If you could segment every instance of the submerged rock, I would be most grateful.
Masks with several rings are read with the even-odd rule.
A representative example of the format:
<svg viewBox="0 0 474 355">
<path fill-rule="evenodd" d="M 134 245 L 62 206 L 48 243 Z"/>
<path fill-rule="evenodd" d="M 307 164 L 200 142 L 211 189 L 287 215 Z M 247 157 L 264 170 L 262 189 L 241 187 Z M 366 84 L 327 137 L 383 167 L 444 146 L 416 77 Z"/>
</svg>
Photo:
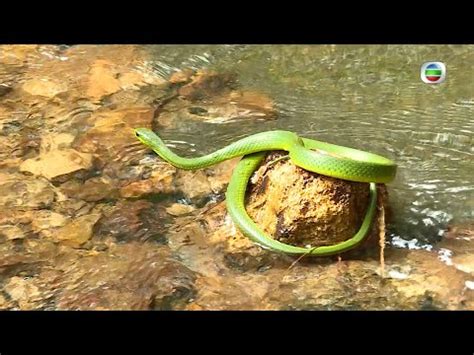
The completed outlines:
<svg viewBox="0 0 474 355">
<path fill-rule="evenodd" d="M 211 98 L 204 101 L 196 101 L 190 102 L 183 99 L 179 98 L 163 107 L 156 119 L 156 123 L 161 127 L 172 128 L 180 127 L 185 121 L 203 121 L 211 123 L 219 123 L 243 119 L 275 119 L 277 114 L 270 99 L 264 95 L 260 93 L 241 91 L 234 91 L 229 94 Z"/>
<path fill-rule="evenodd" d="M 438 246 L 451 250 L 456 254 L 460 254 L 469 253 L 474 254 L 474 222 L 468 221 L 469 222 L 462 223 L 452 224 L 448 226 L 447 230 Z"/>
<path fill-rule="evenodd" d="M 27 214 L 31 219 L 31 227 L 34 232 L 43 237 L 48 238 L 52 238 L 57 233 L 58 229 L 64 226 L 68 222 L 68 218 L 60 213 L 54 212 L 50 210 L 38 210 Z"/>
<path fill-rule="evenodd" d="M 95 224 L 101 216 L 100 214 L 91 214 L 82 216 L 76 218 L 57 231 L 58 232 L 54 235 L 55 239 L 65 245 L 78 248 L 88 241 L 93 235 L 93 228 Z"/>
<path fill-rule="evenodd" d="M 0 299 L 0 308 L 29 310 L 34 309 L 105 310 L 156 309 L 182 309 L 195 294 L 194 282 L 195 276 L 193 272 L 171 257 L 170 250 L 165 246 L 156 246 L 156 244 L 132 242 L 128 244 L 118 245 L 111 243 L 105 252 L 77 250 L 62 247 L 54 252 L 44 250 L 41 254 L 26 256 L 34 250 L 39 251 L 45 249 L 39 245 L 25 246 L 22 259 L 17 258 L 6 265 L 3 253 L 0 263 L 0 295 L 5 294 L 9 299 Z M 39 265 L 39 260 L 44 267 L 27 269 L 27 266 Z M 0 245 L 0 255 L 2 250 Z"/>
<path fill-rule="evenodd" d="M 213 257 L 209 257 L 196 246 L 196 233 L 186 245 L 184 244 L 178 249 L 192 268 L 199 272 L 200 276 L 196 283 L 198 291 L 187 309 L 239 310 L 248 309 L 258 310 L 297 309 L 341 310 L 354 309 L 372 310 L 425 309 L 471 309 L 474 302 L 474 292 L 470 287 L 469 275 L 441 261 L 435 253 L 417 250 L 388 250 L 384 274 L 377 260 L 370 259 L 362 260 L 348 259 L 337 262 L 325 258 L 311 259 L 302 259 L 296 263 L 290 259 L 275 260 L 272 266 L 257 269 L 233 267 L 216 255 L 222 255 L 223 249 L 212 247 Z"/>
<path fill-rule="evenodd" d="M 469 253 L 471 254 L 457 255 L 452 258 L 452 259 L 454 266 L 459 270 L 469 274 L 474 277 L 474 253 Z"/>
<path fill-rule="evenodd" d="M 178 203 L 175 203 L 170 206 L 166 208 L 166 212 L 169 214 L 173 216 L 179 216 L 188 214 L 196 209 L 192 206 Z"/>
<path fill-rule="evenodd" d="M 62 82 L 58 82 L 49 78 L 34 78 L 36 79 L 31 79 L 27 81 L 22 85 L 22 89 L 31 95 L 40 96 L 51 98 L 55 96 L 60 93 L 67 91 L 67 86 Z"/>
<path fill-rule="evenodd" d="M 219 73 L 212 71 L 206 71 L 200 70 L 190 77 L 190 82 L 179 88 L 178 92 L 180 96 L 191 101 L 208 98 L 220 94 L 226 90 L 230 90 L 235 85 L 236 79 L 235 75 L 228 73 Z M 187 80 L 186 73 L 183 73 L 183 77 L 178 79 L 177 73 L 172 78 L 172 82 L 186 82 Z"/>
<path fill-rule="evenodd" d="M 25 63 L 29 58 L 34 58 L 37 52 L 39 45 L 20 45 L 17 44 L 13 45 L 0 45 L 0 57 L 2 64 L 9 65 L 21 65 Z"/>
<path fill-rule="evenodd" d="M 177 84 L 190 82 L 194 72 L 189 68 L 186 69 L 177 71 L 172 74 L 168 80 L 171 84 Z"/>
<path fill-rule="evenodd" d="M 7 309 L 9 306 L 9 304 L 4 297 L 0 294 L 0 310 L 5 309 Z"/>
<path fill-rule="evenodd" d="M 28 172 L 34 175 L 40 175 L 45 177 L 49 180 L 54 180 L 67 175 L 90 169 L 92 166 L 92 155 L 90 154 L 79 152 L 73 149 L 68 148 L 75 137 L 64 133 L 53 135 L 45 135 L 42 139 L 40 149 L 40 155 L 35 158 L 25 160 L 20 166 L 20 171 L 24 172 Z"/>
<path fill-rule="evenodd" d="M 96 233 L 99 238 L 104 238 L 111 237 L 117 242 L 139 241 L 143 242 L 149 240 L 151 241 L 164 242 L 164 235 L 167 228 L 167 223 L 168 215 L 165 213 L 164 208 L 158 207 L 151 202 L 142 200 L 135 201 L 121 201 L 114 206 L 109 211 L 104 211 L 104 215 L 97 225 Z"/>
<path fill-rule="evenodd" d="M 157 160 L 144 162 L 140 167 L 140 172 L 137 179 L 123 185 L 120 189 L 120 195 L 125 198 L 133 198 L 142 197 L 147 195 L 160 194 L 170 194 L 176 192 L 174 181 L 176 170 L 175 168 L 166 163 L 161 162 Z"/>
<path fill-rule="evenodd" d="M 104 199 L 116 197 L 118 188 L 114 185 L 114 181 L 106 177 L 93 177 L 82 183 L 80 180 L 70 180 L 62 184 L 60 187 L 61 192 L 70 198 L 77 198 L 89 202 L 96 202 Z"/>
<path fill-rule="evenodd" d="M 450 262 L 445 262 L 435 253 L 422 250 L 413 250 L 409 251 L 401 250 L 392 250 L 386 258 L 390 260 L 389 269 L 397 268 L 403 270 L 404 277 L 391 278 L 390 282 L 396 288 L 403 300 L 402 304 L 404 308 L 415 301 L 419 304 L 421 301 L 423 308 L 450 309 L 466 309 L 467 304 L 474 301 L 474 291 L 470 290 L 466 287 L 466 283 L 470 278 L 469 274 L 464 271 L 468 270 L 461 270 Z"/>
<path fill-rule="evenodd" d="M 0 237 L 3 237 L 7 239 L 7 240 L 22 239 L 25 237 L 25 233 L 24 233 L 23 229 L 16 225 L 0 225 Z"/>
<path fill-rule="evenodd" d="M 120 180 L 115 182 L 118 188 L 136 178 L 135 170 L 141 169 L 138 165 L 139 160 L 143 158 L 143 152 L 146 152 L 146 147 L 136 140 L 133 129 L 137 127 L 150 127 L 153 114 L 153 110 L 149 107 L 132 107 L 125 109 L 120 109 L 112 111 L 100 111 L 91 116 L 89 119 L 91 126 L 88 130 L 75 139 L 73 147 L 80 152 L 95 155 L 97 168 L 102 170 L 102 175 L 113 180 Z"/>
<path fill-rule="evenodd" d="M 88 89 L 86 93 L 88 96 L 96 100 L 102 98 L 103 96 L 111 94 L 116 92 L 121 89 L 120 82 L 117 78 L 117 73 L 113 71 L 113 63 L 109 61 L 101 59 L 97 59 L 92 65 L 90 70 L 89 85 Z"/>
<path fill-rule="evenodd" d="M 40 298 L 40 294 L 39 290 L 31 281 L 24 278 L 18 277 L 13 277 L 4 285 L 4 290 L 9 296 L 13 301 L 17 302 L 20 309 L 25 310 L 30 310 L 35 309 L 35 304 Z"/>
<path fill-rule="evenodd" d="M 271 99 L 263 93 L 249 90 L 238 89 L 234 75 L 227 73 L 219 73 L 211 71 L 198 71 L 193 75 L 189 72 L 179 72 L 172 75 L 170 82 L 178 87 L 176 96 L 172 96 L 158 107 L 155 116 L 155 122 L 158 126 L 170 128 L 182 126 L 186 121 L 203 121 L 213 123 L 225 122 L 240 119 L 273 119 L 277 118 L 277 112 Z"/>
<path fill-rule="evenodd" d="M 41 208 L 47 208 L 53 203 L 55 196 L 54 187 L 45 179 L 31 176 L 26 176 L 22 174 L 6 174 L 0 173 L 0 210 L 12 208 L 26 209 L 30 208 L 34 209 Z"/>
<path fill-rule="evenodd" d="M 108 310 L 172 309 L 182 308 L 193 295 L 195 291 L 193 285 L 195 277 L 193 272 L 180 263 L 170 258 L 169 248 L 163 247 L 155 248 L 148 244 L 143 244 L 131 243 L 131 244 L 111 246 L 107 253 L 97 253 L 64 263 L 57 268 L 64 272 L 41 276 L 41 284 L 46 284 L 53 289 L 56 295 L 55 303 L 58 309 L 84 310 L 88 309 L 97 310 L 103 309 Z"/>
<path fill-rule="evenodd" d="M 20 166 L 20 171 L 27 172 L 37 175 L 41 175 L 50 180 L 66 175 L 90 169 L 92 165 L 92 157 L 91 155 L 78 152 L 72 149 L 49 152 L 36 158 L 24 161 Z"/>
</svg>

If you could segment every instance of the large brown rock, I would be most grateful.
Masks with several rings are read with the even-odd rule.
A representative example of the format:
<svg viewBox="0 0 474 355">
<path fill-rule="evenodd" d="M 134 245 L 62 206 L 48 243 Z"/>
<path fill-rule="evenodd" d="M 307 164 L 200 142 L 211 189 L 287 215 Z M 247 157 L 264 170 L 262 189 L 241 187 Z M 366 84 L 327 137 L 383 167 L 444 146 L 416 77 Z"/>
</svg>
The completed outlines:
<svg viewBox="0 0 474 355">
<path fill-rule="evenodd" d="M 366 213 L 369 199 L 369 184 L 347 181 L 321 175 L 307 171 L 295 165 L 288 159 L 272 163 L 276 159 L 288 153 L 275 152 L 268 155 L 262 166 L 256 171 L 253 181 L 249 186 L 247 209 L 250 216 L 269 235 L 282 242 L 300 246 L 319 246 L 330 245 L 344 241 L 352 237 L 358 230 Z"/>
</svg>

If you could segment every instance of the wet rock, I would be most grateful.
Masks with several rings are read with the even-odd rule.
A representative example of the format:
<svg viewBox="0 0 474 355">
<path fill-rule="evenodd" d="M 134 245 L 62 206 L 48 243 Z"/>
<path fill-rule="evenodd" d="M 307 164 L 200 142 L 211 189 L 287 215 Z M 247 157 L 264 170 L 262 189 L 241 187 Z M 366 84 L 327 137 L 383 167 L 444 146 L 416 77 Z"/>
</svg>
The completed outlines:
<svg viewBox="0 0 474 355">
<path fill-rule="evenodd" d="M 13 301 L 17 302 L 21 310 L 25 310 L 34 309 L 34 302 L 37 301 L 40 295 L 38 288 L 30 281 L 20 277 L 12 277 L 6 284 L 4 287 L 4 291 L 10 296 Z"/>
<path fill-rule="evenodd" d="M 192 77 L 194 73 L 193 70 L 192 70 L 188 68 L 188 69 L 179 70 L 179 71 L 173 73 L 170 77 L 168 81 L 172 84 L 177 84 L 190 82 Z"/>
<path fill-rule="evenodd" d="M 143 159 L 139 160 L 138 165 L 130 167 L 126 170 L 122 168 L 123 176 L 123 180 L 120 185 L 120 196 L 126 198 L 135 198 L 149 196 L 163 197 L 172 194 L 177 194 L 181 195 L 187 199 L 199 204 L 208 199 L 210 194 L 217 194 L 222 193 L 227 185 L 233 169 L 238 161 L 238 159 L 230 160 L 204 170 L 188 171 L 177 169 L 165 162 L 164 162 L 153 153 L 144 157 L 139 151 L 136 155 Z"/>
<path fill-rule="evenodd" d="M 127 72 L 118 76 L 119 84 L 120 82 L 120 87 L 125 90 L 129 89 L 130 90 L 138 90 L 141 86 L 145 84 L 142 73 L 137 72 Z"/>
<path fill-rule="evenodd" d="M 397 290 L 402 298 L 404 298 L 403 305 L 410 304 L 413 300 L 428 299 L 432 308 L 447 309 L 464 309 L 463 303 L 472 296 L 465 291 L 465 283 L 468 279 L 469 275 L 459 270 L 455 267 L 444 262 L 434 253 L 421 250 L 413 250 L 408 252 L 399 250 L 391 252 L 389 267 L 393 268 L 401 264 L 405 265 L 405 270 L 406 277 L 391 278 L 391 283 Z"/>
<path fill-rule="evenodd" d="M 103 182 L 109 185 L 106 189 L 111 190 L 109 197 L 117 197 L 134 198 L 150 194 L 169 193 L 174 192 L 173 177 L 176 169 L 151 156 L 144 155 L 151 152 L 135 138 L 133 129 L 139 127 L 150 127 L 153 114 L 153 109 L 149 107 L 131 107 L 131 108 L 99 112 L 91 117 L 92 127 L 75 141 L 73 145 L 80 152 L 94 154 L 96 166 L 102 170 L 101 179 L 92 180 L 88 183 L 96 186 Z M 71 184 L 67 189 L 74 191 L 75 187 Z"/>
<path fill-rule="evenodd" d="M 0 225 L 0 238 L 3 237 L 9 240 L 18 239 L 22 239 L 26 236 L 25 235 L 24 231 L 19 227 L 15 225 Z"/>
<path fill-rule="evenodd" d="M 16 265 L 31 263 L 35 262 L 35 258 L 30 255 L 24 254 L 24 247 L 22 239 L 18 239 L 0 243 L 0 274 L 4 275 L 5 270 Z"/>
<path fill-rule="evenodd" d="M 267 294 L 270 290 L 270 282 L 264 275 L 232 275 L 231 279 L 224 277 L 201 277 L 196 280 L 196 286 L 199 290 L 194 299 L 186 308 L 188 310 L 259 310 L 272 309 L 270 305 L 265 302 Z"/>
<path fill-rule="evenodd" d="M 26 176 L 22 174 L 4 174 L 0 173 L 0 210 L 4 209 L 17 208 L 24 209 L 31 208 L 35 209 L 42 208 L 46 208 L 50 206 L 54 200 L 55 194 L 53 187 L 45 179 L 30 176 Z"/>
<path fill-rule="evenodd" d="M 240 119 L 275 119 L 278 115 L 273 102 L 268 96 L 260 92 L 237 89 L 235 75 L 228 73 L 219 73 L 212 71 L 199 71 L 192 75 L 190 71 L 175 72 L 170 78 L 170 83 L 178 87 L 176 95 L 161 103 L 155 114 L 155 125 L 163 127 L 173 128 L 184 126 L 186 121 L 204 121 L 212 123 L 217 123 Z"/>
<path fill-rule="evenodd" d="M 151 202 L 143 200 L 136 201 L 119 201 L 114 207 L 107 211 L 104 211 L 104 217 L 98 222 L 96 235 L 100 238 L 112 237 L 116 241 L 120 242 L 131 241 L 144 241 L 148 240 L 160 242 L 164 242 L 164 235 L 167 228 L 167 222 L 168 216 L 162 208 L 158 208 Z"/>
<path fill-rule="evenodd" d="M 207 169 L 205 169 L 210 188 L 215 193 L 224 192 L 229 182 L 235 167 L 241 158 L 238 158 L 230 159 Z"/>
<path fill-rule="evenodd" d="M 17 276 L 21 275 L 25 277 L 35 275 L 41 266 L 51 262 L 57 253 L 57 246 L 52 242 L 48 240 L 35 238 L 34 236 L 28 236 L 28 238 L 11 240 L 0 243 L 0 282 L 4 277 Z"/>
<path fill-rule="evenodd" d="M 463 255 L 458 255 L 453 257 L 452 260 L 453 263 L 456 268 L 457 269 L 466 273 L 470 274 L 474 277 L 474 254 L 465 254 Z"/>
<path fill-rule="evenodd" d="M 191 82 L 181 87 L 178 91 L 179 95 L 191 101 L 211 97 L 217 94 L 221 94 L 226 89 L 228 90 L 232 87 L 236 80 L 235 75 L 228 73 L 219 73 L 212 71 L 197 71 L 195 75 L 192 75 Z M 176 81 L 176 76 L 173 81 Z M 184 77 L 186 79 L 186 73 Z"/>
<path fill-rule="evenodd" d="M 269 309 L 321 309 L 326 310 L 341 309 L 414 309 L 464 309 L 472 296 L 465 291 L 465 274 L 444 263 L 433 253 L 422 251 L 391 250 L 387 255 L 384 276 L 382 275 L 380 266 L 376 260 L 345 260 L 336 263 L 323 259 L 312 259 L 302 260 L 291 267 L 275 267 L 264 273 L 266 277 L 261 281 L 269 284 L 266 297 L 255 303 L 255 307 Z M 408 263 L 403 262 L 408 257 Z M 434 270 L 434 274 L 429 270 Z"/>
<path fill-rule="evenodd" d="M 11 87 L 4 84 L 0 84 L 0 97 L 2 97 L 6 95 L 12 91 L 12 89 Z"/>
<path fill-rule="evenodd" d="M 383 281 L 375 272 L 375 265 L 359 261 L 348 261 L 340 263 L 334 263 L 327 265 L 300 265 L 292 269 L 287 269 L 285 273 L 280 275 L 279 280 L 269 294 L 268 303 L 281 309 L 306 309 L 325 310 L 358 309 L 377 309 L 383 301 L 386 309 L 395 309 L 399 306 L 395 292 L 389 293 L 387 287 L 381 288 Z"/>
<path fill-rule="evenodd" d="M 9 65 L 21 65 L 31 57 L 34 57 L 37 52 L 39 45 L 20 45 L 17 44 L 13 45 L 0 45 L 0 57 L 2 64 Z"/>
<path fill-rule="evenodd" d="M 120 109 L 112 111 L 99 111 L 90 117 L 91 128 L 74 141 L 73 147 L 79 151 L 84 153 L 97 154 L 98 159 L 105 165 L 122 164 L 139 155 L 140 151 L 147 150 L 137 141 L 133 132 L 133 128 L 142 127 L 150 128 L 153 115 L 153 109 L 149 107 L 131 107 L 126 109 Z"/>
<path fill-rule="evenodd" d="M 187 214 L 188 214 L 196 209 L 192 206 L 178 203 L 175 203 L 165 209 L 167 213 L 173 216 L 179 216 Z"/>
<path fill-rule="evenodd" d="M 230 103 L 239 107 L 244 110 L 244 109 L 248 109 L 248 115 L 258 116 L 272 118 L 277 114 L 273 101 L 270 97 L 260 92 L 252 91 L 232 91 L 229 96 Z"/>
<path fill-rule="evenodd" d="M 230 246 L 224 256 L 224 264 L 230 269 L 238 271 L 243 273 L 248 272 L 255 272 L 272 268 L 278 262 L 280 257 L 264 251 L 260 250 L 253 245 L 251 245 L 247 242 L 244 242 L 245 246 L 241 245 L 237 247 L 234 245 Z"/>
<path fill-rule="evenodd" d="M 192 200 L 197 203 L 205 199 L 211 194 L 216 194 L 224 192 L 233 170 L 240 158 L 236 158 L 228 161 L 223 162 L 212 167 L 202 170 L 193 171 L 177 170 L 176 176 L 174 182 L 177 190 L 181 192 L 187 199 Z"/>
<path fill-rule="evenodd" d="M 52 238 L 58 229 L 63 226 L 67 223 L 68 219 L 67 217 L 59 213 L 54 212 L 49 210 L 41 210 L 30 213 L 31 217 L 31 226 L 33 231 L 44 237 L 48 238 Z"/>
<path fill-rule="evenodd" d="M 122 86 L 123 89 L 111 95 L 104 97 L 100 102 L 105 106 L 117 109 L 126 108 L 135 106 L 138 107 L 155 107 L 160 104 L 162 100 L 165 100 L 170 91 L 167 83 L 159 85 L 151 85 L 142 83 L 128 86 Z"/>
<path fill-rule="evenodd" d="M 150 74 L 147 70 L 130 70 L 128 66 L 122 66 L 115 60 L 97 59 L 91 66 L 88 88 L 86 94 L 94 100 L 99 100 L 105 96 L 113 94 L 121 90 L 137 90 L 142 86 L 151 84 L 152 85 L 161 85 L 165 84 L 165 80 L 158 76 Z"/>
<path fill-rule="evenodd" d="M 86 93 L 89 97 L 97 100 L 104 96 L 117 92 L 121 88 L 120 81 L 116 78 L 116 74 L 112 69 L 114 64 L 109 61 L 100 59 L 95 61 L 92 65 L 91 72 L 89 80 L 89 87 Z"/>
<path fill-rule="evenodd" d="M 117 197 L 118 193 L 118 188 L 114 185 L 114 181 L 106 177 L 95 177 L 88 179 L 83 183 L 78 180 L 69 180 L 60 186 L 61 191 L 68 197 L 74 197 L 89 202 L 96 202 L 104 199 Z"/>
<path fill-rule="evenodd" d="M 174 179 L 176 172 L 175 168 L 167 164 L 162 164 L 155 162 L 153 164 L 143 165 L 143 171 L 139 176 L 145 178 L 135 181 L 133 181 L 125 185 L 120 188 L 120 195 L 125 198 L 135 198 L 155 194 L 170 194 L 175 192 Z"/>
<path fill-rule="evenodd" d="M 195 278 L 194 273 L 181 264 L 170 257 L 169 249 L 165 247 L 153 247 L 149 244 L 142 244 L 132 243 L 121 245 L 112 246 L 107 253 L 95 253 L 70 262 L 64 263 L 58 267 L 63 270 L 63 274 L 44 275 L 43 281 L 56 291 L 55 303 L 58 309 L 128 310 L 151 309 L 182 309 L 195 292 L 193 284 Z"/>
<path fill-rule="evenodd" d="M 357 231 L 362 222 L 368 204 L 369 190 L 368 184 L 345 181 L 309 172 L 296 166 L 287 160 L 280 161 L 272 165 L 267 165 L 284 154 L 283 153 L 271 153 L 267 158 L 264 164 L 257 170 L 254 181 L 250 186 L 250 192 L 247 208 L 250 215 L 267 234 L 282 242 L 300 246 L 312 246 L 331 245 L 345 240 L 353 236 Z"/>
<path fill-rule="evenodd" d="M 31 222 L 31 214 L 37 211 L 34 210 L 32 211 L 25 211 L 14 209 L 6 209 L 1 211 L 0 216 L 0 226 L 9 226 L 24 227 L 22 226 Z M 23 239 L 21 238 L 11 238 L 14 239 Z M 26 231 L 22 229 L 24 233 Z"/>
<path fill-rule="evenodd" d="M 100 214 L 91 214 L 82 216 L 76 218 L 57 231 L 54 238 L 63 244 L 69 246 L 76 248 L 79 248 L 91 238 L 93 234 L 93 228 L 95 224 L 101 216 Z"/>
<path fill-rule="evenodd" d="M 92 167 L 92 155 L 78 152 L 72 149 L 67 149 L 69 150 L 51 151 L 36 158 L 25 160 L 20 166 L 20 171 L 43 176 L 48 179 L 51 180 L 80 171 L 87 170 Z"/>
<path fill-rule="evenodd" d="M 91 154 L 84 153 L 68 148 L 75 137 L 64 133 L 55 135 L 48 135 L 44 136 L 41 143 L 40 154 L 38 157 L 25 160 L 20 166 L 20 171 L 43 176 L 50 180 L 56 180 L 61 177 L 81 171 L 87 170 L 91 168 L 93 158 Z"/>
<path fill-rule="evenodd" d="M 0 309 L 2 310 L 7 309 L 9 305 L 5 298 L 0 294 Z"/>
<path fill-rule="evenodd" d="M 446 233 L 444 237 L 447 239 L 463 239 L 465 240 L 474 238 L 474 222 L 466 222 L 466 223 L 455 225 L 449 225 Z"/>
<path fill-rule="evenodd" d="M 15 103 L 15 105 L 4 105 L 5 111 L 0 106 L 0 143 L 2 147 L 0 155 L 3 158 L 0 164 L 3 167 L 17 170 L 21 162 L 18 158 L 28 159 L 37 156 L 39 152 L 42 139 L 42 128 L 44 121 L 41 115 L 37 116 L 33 113 L 26 115 L 23 112 L 31 110 L 27 107 L 23 107 L 23 105 Z"/>
<path fill-rule="evenodd" d="M 67 87 L 63 82 L 59 82 L 46 77 L 44 78 L 39 78 L 31 79 L 25 82 L 22 86 L 22 90 L 23 90 L 31 95 L 40 96 L 51 98 L 55 96 L 60 93 L 67 91 Z"/>
<path fill-rule="evenodd" d="M 165 105 L 160 111 L 156 118 L 156 123 L 160 126 L 170 128 L 181 127 L 185 122 L 194 121 L 203 121 L 211 123 L 219 123 L 242 119 L 263 119 L 268 120 L 277 118 L 277 112 L 270 98 L 261 93 L 249 91 L 232 91 L 229 93 L 225 93 L 202 100 L 189 101 L 184 98 L 178 98 Z"/>
<path fill-rule="evenodd" d="M 61 214 L 74 217 L 74 216 L 78 216 L 87 214 L 93 209 L 94 205 L 93 203 L 88 203 L 82 200 L 76 199 L 71 197 L 62 201 L 55 201 L 53 206 L 53 210 Z"/>
<path fill-rule="evenodd" d="M 206 174 L 203 170 L 191 171 L 178 170 L 176 176 L 175 183 L 177 187 L 188 199 L 193 200 L 199 200 L 207 196 L 212 190 Z"/>
<path fill-rule="evenodd" d="M 222 274 L 223 270 L 231 269 L 241 272 L 256 272 L 270 268 L 282 261 L 291 259 L 287 256 L 269 252 L 261 248 L 247 238 L 241 236 L 236 238 L 236 231 L 226 211 L 226 206 L 223 200 L 222 202 L 212 203 L 194 212 L 191 216 L 183 216 L 176 219 L 173 226 L 167 234 L 170 247 L 186 260 L 188 266 L 204 275 L 215 277 Z"/>
<path fill-rule="evenodd" d="M 452 224 L 448 226 L 447 230 L 438 246 L 444 248 L 451 250 L 458 254 L 469 253 L 474 254 L 474 222 L 469 222 L 462 223 Z"/>
</svg>

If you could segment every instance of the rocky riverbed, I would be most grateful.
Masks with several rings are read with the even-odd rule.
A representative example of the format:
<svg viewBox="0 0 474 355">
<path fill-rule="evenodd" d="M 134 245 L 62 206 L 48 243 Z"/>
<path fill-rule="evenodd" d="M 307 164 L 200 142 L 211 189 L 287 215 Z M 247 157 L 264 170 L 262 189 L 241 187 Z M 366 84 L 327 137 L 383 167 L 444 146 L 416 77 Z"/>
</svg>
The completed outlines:
<svg viewBox="0 0 474 355">
<path fill-rule="evenodd" d="M 181 171 L 163 162 L 135 139 L 132 129 L 138 127 L 187 130 L 199 121 L 217 125 L 230 122 L 279 120 L 279 112 L 274 100 L 265 93 L 244 87 L 235 73 L 184 68 L 167 77 L 156 74 L 147 47 L 124 46 L 0 46 L 0 245 L 0 308 L 9 310 L 56 309 L 189 309 L 474 309 L 474 229 L 472 224 L 453 224 L 439 244 L 428 248 L 385 248 L 383 269 L 380 263 L 379 224 L 375 223 L 369 239 L 356 250 L 338 257 L 297 259 L 261 249 L 239 233 L 226 213 L 224 193 L 237 159 L 198 171 Z M 302 245 L 318 243 L 325 245 L 346 239 L 354 234 L 365 212 L 368 194 L 367 185 L 346 182 L 306 172 L 284 160 L 268 168 L 272 160 L 279 156 L 278 152 L 269 155 L 257 173 L 248 198 L 248 213 L 271 235 L 285 242 Z M 382 184 L 378 221 L 382 204 L 390 218 L 389 195 Z"/>
</svg>

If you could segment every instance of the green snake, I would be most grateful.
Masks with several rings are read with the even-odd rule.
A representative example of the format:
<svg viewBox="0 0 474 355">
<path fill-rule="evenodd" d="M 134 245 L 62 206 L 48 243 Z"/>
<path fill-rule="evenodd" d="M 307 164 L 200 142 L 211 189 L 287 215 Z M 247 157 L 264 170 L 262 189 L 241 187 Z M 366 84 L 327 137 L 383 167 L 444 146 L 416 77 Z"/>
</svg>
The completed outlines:
<svg viewBox="0 0 474 355">
<path fill-rule="evenodd" d="M 289 254 L 305 254 L 317 256 L 323 256 L 341 253 L 357 246 L 367 235 L 375 215 L 377 206 L 377 196 L 376 183 L 387 183 L 394 179 L 396 172 L 396 165 L 393 161 L 378 155 L 354 149 L 300 137 L 295 133 L 287 131 L 269 131 L 255 134 L 241 139 L 208 155 L 194 158 L 186 158 L 178 156 L 169 149 L 158 135 L 146 128 L 136 128 L 135 134 L 139 141 L 151 149 L 163 159 L 177 168 L 188 170 L 194 170 L 208 167 L 232 158 L 243 156 L 234 170 L 226 192 L 227 210 L 233 221 L 243 234 L 264 248 Z M 280 242 L 266 235 L 248 215 L 245 208 L 245 196 L 248 183 L 250 178 L 265 156 L 265 151 L 280 150 L 287 151 L 290 159 L 295 165 L 312 172 L 345 180 L 370 183 L 369 204 L 362 223 L 358 231 L 352 238 L 333 245 L 310 248 L 298 247 Z"/>
</svg>

